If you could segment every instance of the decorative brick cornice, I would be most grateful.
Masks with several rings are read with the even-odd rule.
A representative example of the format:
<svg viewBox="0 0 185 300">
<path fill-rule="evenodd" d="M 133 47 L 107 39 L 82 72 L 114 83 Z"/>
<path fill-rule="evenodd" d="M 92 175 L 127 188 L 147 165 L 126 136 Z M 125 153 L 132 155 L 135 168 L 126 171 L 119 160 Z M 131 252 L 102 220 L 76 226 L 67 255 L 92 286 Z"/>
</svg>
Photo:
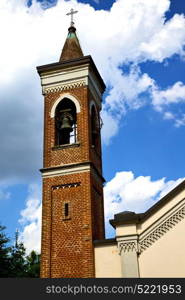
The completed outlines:
<svg viewBox="0 0 185 300">
<path fill-rule="evenodd" d="M 151 231 L 143 237 L 142 236 L 139 240 L 139 248 L 141 253 L 148 248 L 155 242 L 159 239 L 168 231 L 181 221 L 181 220 L 185 218 L 185 205 L 183 206 L 182 206 L 167 218 L 161 223 L 157 226 Z"/>
<path fill-rule="evenodd" d="M 87 84 L 86 80 L 82 80 L 74 82 L 73 82 L 57 85 L 59 86 L 43 87 L 43 92 L 44 96 L 46 94 L 53 93 L 65 90 L 72 89 L 80 87 L 87 85 Z"/>
<path fill-rule="evenodd" d="M 43 178 L 56 176 L 60 176 L 64 175 L 77 173 L 90 171 L 91 170 L 96 177 L 97 175 L 98 180 L 102 180 L 101 181 L 103 184 L 105 181 L 100 172 L 95 166 L 92 162 L 88 161 L 85 162 L 77 163 L 61 165 L 47 168 L 40 169 Z"/>
<path fill-rule="evenodd" d="M 101 89 L 103 93 L 106 87 L 97 69 L 91 56 L 85 56 L 77 59 L 74 59 L 67 61 L 49 64 L 37 67 L 37 70 L 40 76 L 44 75 L 43 74 L 55 72 L 60 72 L 61 70 L 65 70 L 66 72 L 66 69 L 79 67 L 84 65 L 88 65 L 94 74 L 101 86 Z"/>
</svg>

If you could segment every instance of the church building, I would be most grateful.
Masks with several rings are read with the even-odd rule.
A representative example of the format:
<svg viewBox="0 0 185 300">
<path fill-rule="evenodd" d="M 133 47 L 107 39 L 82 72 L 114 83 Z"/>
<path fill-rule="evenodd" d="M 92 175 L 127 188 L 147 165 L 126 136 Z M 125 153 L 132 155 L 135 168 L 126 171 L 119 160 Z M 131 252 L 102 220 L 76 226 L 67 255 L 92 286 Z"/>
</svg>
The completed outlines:
<svg viewBox="0 0 185 300">
<path fill-rule="evenodd" d="M 116 234 L 115 238 L 105 239 L 104 211 L 103 185 L 105 181 L 102 175 L 101 130 L 102 122 L 100 116 L 102 101 L 102 95 L 105 90 L 105 85 L 91 56 L 84 56 L 76 32 L 72 17 L 66 40 L 58 62 L 36 67 L 41 79 L 42 93 L 44 97 L 44 151 L 42 175 L 43 187 L 42 230 L 41 253 L 41 277 L 45 278 L 132 277 L 185 277 L 185 180 L 177 187 L 146 212 L 141 214 L 136 214 L 132 212 L 124 212 L 116 214 L 110 222 L 115 229 Z M 74 12 L 72 9 L 69 14 L 73 17 Z"/>
</svg>

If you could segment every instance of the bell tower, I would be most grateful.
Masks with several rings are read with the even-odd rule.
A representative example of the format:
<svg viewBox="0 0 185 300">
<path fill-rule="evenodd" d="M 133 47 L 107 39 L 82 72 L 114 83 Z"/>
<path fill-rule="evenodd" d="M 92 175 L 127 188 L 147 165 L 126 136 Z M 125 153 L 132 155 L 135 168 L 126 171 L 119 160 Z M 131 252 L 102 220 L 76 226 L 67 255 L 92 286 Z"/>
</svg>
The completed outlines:
<svg viewBox="0 0 185 300">
<path fill-rule="evenodd" d="M 104 239 L 104 221 L 103 188 L 101 145 L 100 131 L 101 127 L 100 113 L 102 95 L 105 89 L 105 85 L 91 57 L 83 55 L 73 22 L 72 20 L 62 51 L 59 62 L 36 67 L 41 79 L 42 91 L 44 98 L 44 146 L 43 169 L 41 169 L 43 184 L 42 236 L 41 257 L 41 278 L 85 277 L 95 277 L 93 240 Z"/>
</svg>

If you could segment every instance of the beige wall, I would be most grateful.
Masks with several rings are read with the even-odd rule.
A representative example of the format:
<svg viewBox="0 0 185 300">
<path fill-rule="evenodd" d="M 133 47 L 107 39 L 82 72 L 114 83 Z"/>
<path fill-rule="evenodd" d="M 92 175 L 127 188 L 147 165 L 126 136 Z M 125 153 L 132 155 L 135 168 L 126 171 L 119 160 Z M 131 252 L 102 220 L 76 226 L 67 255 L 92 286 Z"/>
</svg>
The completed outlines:
<svg viewBox="0 0 185 300">
<path fill-rule="evenodd" d="M 121 277 L 121 263 L 120 254 L 119 256 L 117 245 L 105 245 L 101 246 L 96 246 L 95 249 L 95 274 L 96 278 Z"/>
<path fill-rule="evenodd" d="M 137 231 L 136 224 L 127 224 L 123 225 L 118 225 L 116 228 L 116 236 L 118 237 L 122 236 L 121 237 L 126 235 L 127 236 L 132 235 L 136 235 L 137 233 Z"/>
<path fill-rule="evenodd" d="M 167 232 L 158 240 L 148 248 L 142 252 L 139 257 L 139 261 L 140 277 L 185 277 L 185 218 L 177 224 Z"/>
<path fill-rule="evenodd" d="M 96 277 L 137 277 L 132 271 L 138 268 L 139 270 L 139 277 L 152 278 L 150 277 L 167 278 L 180 277 L 185 278 L 185 190 L 180 192 L 166 204 L 141 223 L 126 224 L 118 225 L 116 229 L 116 236 L 117 244 L 112 244 L 96 245 L 95 250 L 95 271 Z M 119 247 L 121 255 L 119 255 L 118 249 Z"/>
<path fill-rule="evenodd" d="M 151 245 L 147 248 L 138 256 L 139 272 L 139 276 L 148 278 L 153 277 L 162 277 L 166 278 L 181 277 L 185 278 L 185 219 L 182 219 L 181 221 L 171 228 L 162 236 Z M 121 266 L 121 257 L 118 252 L 118 248 L 117 245 L 105 245 L 101 246 L 95 246 L 95 273 L 97 278 L 101 278 L 110 277 L 114 278 L 117 277 L 122 277 Z"/>
</svg>

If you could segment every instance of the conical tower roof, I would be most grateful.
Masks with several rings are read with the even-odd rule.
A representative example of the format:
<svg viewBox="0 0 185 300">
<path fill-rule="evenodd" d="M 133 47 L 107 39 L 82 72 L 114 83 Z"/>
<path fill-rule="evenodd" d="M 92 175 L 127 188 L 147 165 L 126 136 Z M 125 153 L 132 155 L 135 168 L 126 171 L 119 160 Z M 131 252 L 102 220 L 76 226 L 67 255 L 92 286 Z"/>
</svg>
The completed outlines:
<svg viewBox="0 0 185 300">
<path fill-rule="evenodd" d="M 65 43 L 63 47 L 59 62 L 62 62 L 66 60 L 76 59 L 84 56 L 78 39 L 76 33 L 76 29 L 74 26 L 70 26 L 68 29 L 68 35 L 66 39 Z"/>
</svg>

